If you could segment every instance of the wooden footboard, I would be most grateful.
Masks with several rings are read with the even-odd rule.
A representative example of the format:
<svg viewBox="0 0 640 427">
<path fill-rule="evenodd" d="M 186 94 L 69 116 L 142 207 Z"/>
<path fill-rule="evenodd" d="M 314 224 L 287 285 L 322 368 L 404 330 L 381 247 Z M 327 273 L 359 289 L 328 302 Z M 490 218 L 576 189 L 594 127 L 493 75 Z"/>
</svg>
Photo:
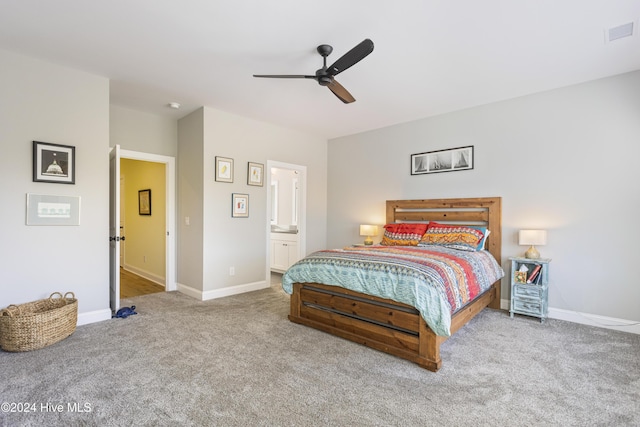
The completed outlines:
<svg viewBox="0 0 640 427">
<path fill-rule="evenodd" d="M 314 283 L 294 283 L 289 319 L 293 322 L 309 326 L 416 363 L 422 367 L 435 372 L 441 367 L 440 346 L 448 337 L 438 336 L 431 330 L 415 308 L 401 303 L 355 292 L 342 288 Z M 496 296 L 495 285 L 481 296 L 452 316 L 451 334 L 455 332 L 492 301 Z"/>
</svg>

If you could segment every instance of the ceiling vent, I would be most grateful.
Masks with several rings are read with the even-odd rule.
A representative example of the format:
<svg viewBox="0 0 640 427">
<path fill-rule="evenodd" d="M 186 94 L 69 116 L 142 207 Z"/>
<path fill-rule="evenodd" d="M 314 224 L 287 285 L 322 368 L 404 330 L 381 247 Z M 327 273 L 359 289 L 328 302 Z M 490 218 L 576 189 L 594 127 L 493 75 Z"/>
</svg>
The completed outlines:
<svg viewBox="0 0 640 427">
<path fill-rule="evenodd" d="M 630 37 L 634 35 L 634 22 L 630 22 L 625 24 L 610 28 L 605 31 L 606 38 L 606 42 L 612 42 L 623 38 Z"/>
</svg>

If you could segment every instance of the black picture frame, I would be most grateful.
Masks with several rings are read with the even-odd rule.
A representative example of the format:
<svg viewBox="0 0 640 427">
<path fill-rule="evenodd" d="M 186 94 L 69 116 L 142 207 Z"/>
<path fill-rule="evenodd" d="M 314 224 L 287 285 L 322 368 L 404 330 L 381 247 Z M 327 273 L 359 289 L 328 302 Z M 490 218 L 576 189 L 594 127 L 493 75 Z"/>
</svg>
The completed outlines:
<svg viewBox="0 0 640 427">
<path fill-rule="evenodd" d="M 474 168 L 474 146 L 465 146 L 448 149 L 438 150 L 414 154 L 411 155 L 410 164 L 411 175 L 416 175 L 466 170 L 470 170 Z"/>
<path fill-rule="evenodd" d="M 152 208 L 151 199 L 151 189 L 145 189 L 143 190 L 139 190 L 138 193 L 139 211 L 139 215 L 146 215 L 151 216 L 151 206 Z"/>
<path fill-rule="evenodd" d="M 37 182 L 70 184 L 75 184 L 75 147 L 71 146 L 37 141 L 33 141 L 33 181 Z"/>
</svg>

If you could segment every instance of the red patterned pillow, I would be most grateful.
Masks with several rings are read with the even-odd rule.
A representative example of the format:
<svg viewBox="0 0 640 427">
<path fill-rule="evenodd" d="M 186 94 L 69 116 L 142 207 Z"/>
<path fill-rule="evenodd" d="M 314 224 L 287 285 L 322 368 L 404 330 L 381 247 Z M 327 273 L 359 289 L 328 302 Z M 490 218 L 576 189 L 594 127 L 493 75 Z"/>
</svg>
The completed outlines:
<svg viewBox="0 0 640 427">
<path fill-rule="evenodd" d="M 432 221 L 419 243 L 419 246 L 435 245 L 448 247 L 461 250 L 474 251 L 478 249 L 479 243 L 484 239 L 484 233 L 477 228 L 460 225 L 454 225 L 440 224 Z"/>
<path fill-rule="evenodd" d="M 417 246 L 421 238 L 427 230 L 427 223 L 394 223 L 392 224 L 388 224 L 384 226 L 384 234 L 380 245 L 395 246 Z"/>
</svg>

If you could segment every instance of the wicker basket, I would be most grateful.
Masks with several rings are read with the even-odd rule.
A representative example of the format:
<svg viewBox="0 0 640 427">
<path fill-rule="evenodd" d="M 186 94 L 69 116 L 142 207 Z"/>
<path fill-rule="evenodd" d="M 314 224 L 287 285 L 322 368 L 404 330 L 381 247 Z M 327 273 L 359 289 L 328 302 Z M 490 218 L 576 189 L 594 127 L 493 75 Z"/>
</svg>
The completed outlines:
<svg viewBox="0 0 640 427">
<path fill-rule="evenodd" d="M 5 351 L 16 352 L 35 350 L 51 345 L 71 335 L 75 330 L 77 322 L 77 300 L 72 292 L 67 292 L 64 296 L 59 292 L 53 292 L 49 298 L 18 305 L 11 305 L 0 311 L 0 348 Z"/>
</svg>

